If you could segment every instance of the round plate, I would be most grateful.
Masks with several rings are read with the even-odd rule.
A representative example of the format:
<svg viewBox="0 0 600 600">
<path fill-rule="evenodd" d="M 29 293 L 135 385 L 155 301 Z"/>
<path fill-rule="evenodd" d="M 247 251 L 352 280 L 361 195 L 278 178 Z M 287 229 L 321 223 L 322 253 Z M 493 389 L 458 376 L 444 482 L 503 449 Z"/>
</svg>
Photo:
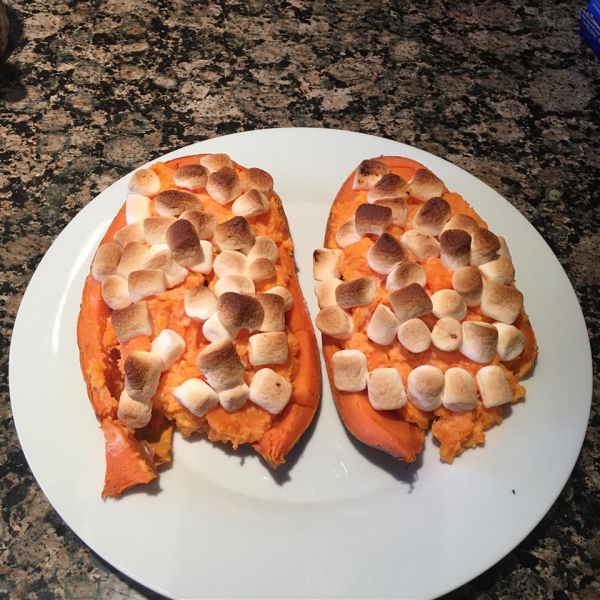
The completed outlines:
<svg viewBox="0 0 600 600">
<path fill-rule="evenodd" d="M 561 266 L 542 238 L 517 210 L 484 183 L 440 158 L 394 141 L 343 131 L 308 129 L 280 129 L 242 133 L 201 142 L 166 155 L 165 159 L 197 153 L 225 152 L 242 165 L 260 167 L 272 173 L 291 226 L 300 279 L 313 317 L 317 312 L 312 275 L 312 251 L 321 246 L 329 209 L 341 184 L 362 159 L 385 154 L 414 158 L 433 170 L 451 190 L 463 194 L 496 233 L 505 236 L 514 259 L 518 282 L 539 341 L 539 360 L 534 372 L 525 382 L 528 398 L 510 409 L 505 422 L 488 432 L 486 446 L 467 451 L 451 465 L 443 464 L 430 434 L 420 459 L 410 467 L 351 439 L 338 418 L 328 384 L 324 384 L 321 409 L 315 422 L 280 469 L 272 472 L 257 455 L 196 439 L 186 441 L 176 434 L 173 465 L 163 471 L 159 481 L 128 493 L 117 501 L 101 501 L 104 472 L 104 441 L 86 394 L 77 356 L 76 323 L 84 280 L 99 240 L 125 198 L 128 176 L 112 185 L 85 208 L 58 237 L 39 266 L 25 294 L 14 329 L 10 357 L 10 388 L 14 417 L 22 447 L 38 483 L 62 518 L 86 544 L 113 566 L 149 588 L 171 597 L 378 597 L 434 597 L 454 589 L 484 571 L 513 549 L 537 524 L 555 500 L 574 466 L 586 430 L 591 398 L 591 358 L 586 329 L 576 296 Z"/>
</svg>

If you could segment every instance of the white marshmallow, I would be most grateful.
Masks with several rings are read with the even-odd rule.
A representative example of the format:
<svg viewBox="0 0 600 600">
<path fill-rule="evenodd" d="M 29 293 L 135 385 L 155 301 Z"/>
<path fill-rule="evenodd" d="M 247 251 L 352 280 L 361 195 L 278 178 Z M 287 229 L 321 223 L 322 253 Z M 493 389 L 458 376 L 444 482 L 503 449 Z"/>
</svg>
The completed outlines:
<svg viewBox="0 0 600 600">
<path fill-rule="evenodd" d="M 453 290 L 447 289 L 443 289 L 434 293 L 431 297 L 433 307 L 432 312 L 438 319 L 447 318 L 455 319 L 461 321 L 466 317 L 467 311 L 467 306 L 460 294 Z"/>
<path fill-rule="evenodd" d="M 445 380 L 442 404 L 448 409 L 452 411 L 461 411 L 474 409 L 477 405 L 477 399 L 475 385 L 473 378 L 467 371 L 461 368 L 449 368 L 445 374 Z"/>
<path fill-rule="evenodd" d="M 336 241 L 339 246 L 343 248 L 351 244 L 359 242 L 363 237 L 356 231 L 355 220 L 356 219 L 352 218 L 347 221 L 337 230 L 336 235 Z"/>
<path fill-rule="evenodd" d="M 315 287 L 315 293 L 317 297 L 319 308 L 322 309 L 329 306 L 333 306 L 337 305 L 336 296 L 336 288 L 343 283 L 342 280 L 335 278 L 328 278 L 319 282 Z"/>
<path fill-rule="evenodd" d="M 367 326 L 367 337 L 372 341 L 378 344 L 385 345 L 391 344 L 397 334 L 400 322 L 391 310 L 383 304 L 379 304 L 376 308 Z"/>
<path fill-rule="evenodd" d="M 315 280 L 320 281 L 327 278 L 341 278 L 340 264 L 343 258 L 343 251 L 338 249 L 333 249 L 321 248 L 314 251 L 313 256 L 313 276 Z"/>
<path fill-rule="evenodd" d="M 293 304 L 293 299 L 291 293 L 285 287 L 281 286 L 276 286 L 269 289 L 264 293 L 276 294 L 280 296 L 284 299 L 284 312 L 290 310 Z"/>
<path fill-rule="evenodd" d="M 163 329 L 160 333 L 151 343 L 151 352 L 159 356 L 162 360 L 164 364 L 162 371 L 170 369 L 182 355 L 186 346 L 184 339 L 176 331 L 169 329 Z"/>
<path fill-rule="evenodd" d="M 235 339 L 240 329 L 232 327 L 230 328 L 224 326 L 220 321 L 216 312 L 214 312 L 204 323 L 202 327 L 202 331 L 205 337 L 211 342 L 215 342 L 222 339 Z"/>
<path fill-rule="evenodd" d="M 426 324 L 420 319 L 414 318 L 404 322 L 399 326 L 397 334 L 398 339 L 403 346 L 412 353 L 420 353 L 426 351 L 431 346 L 431 334 Z"/>
<path fill-rule="evenodd" d="M 192 378 L 187 380 L 179 386 L 173 389 L 173 395 L 177 401 L 189 410 L 193 414 L 199 417 L 203 416 L 210 410 L 217 405 L 219 401 L 219 397 L 215 391 L 205 382 L 198 378 Z"/>
<path fill-rule="evenodd" d="M 292 385 L 285 379 L 269 368 L 262 368 L 254 376 L 250 385 L 250 400 L 267 411 L 272 414 L 279 414 L 286 406 L 291 398 L 292 390 Z"/>
<path fill-rule="evenodd" d="M 134 400 L 123 390 L 119 399 L 117 414 L 119 421 L 126 427 L 132 429 L 144 428 L 150 421 L 152 413 L 152 403 L 151 399 L 143 401 Z"/>
<path fill-rule="evenodd" d="M 195 262 L 188 266 L 190 271 L 197 272 L 204 274 L 209 274 L 213 268 L 213 244 L 206 240 L 200 240 L 200 251 L 195 260 Z"/>
<path fill-rule="evenodd" d="M 226 275 L 235 274 L 240 275 L 244 274 L 248 261 L 247 257 L 240 252 L 227 250 L 217 254 L 214 260 L 213 268 L 217 277 L 223 277 Z"/>
<path fill-rule="evenodd" d="M 454 351 L 458 349 L 462 342 L 462 326 L 460 322 L 451 318 L 442 318 L 436 322 L 431 332 L 431 338 L 434 346 L 440 350 L 448 352 Z"/>
<path fill-rule="evenodd" d="M 407 247 L 410 252 L 416 256 L 419 261 L 425 262 L 432 258 L 440 256 L 440 250 L 439 243 L 435 237 L 425 234 L 424 234 L 414 229 L 405 232 L 401 238 L 401 242 Z"/>
<path fill-rule="evenodd" d="M 131 194 L 126 201 L 126 220 L 127 224 L 130 224 L 142 221 L 151 216 L 150 203 L 150 199 L 149 197 L 136 194 Z"/>
<path fill-rule="evenodd" d="M 144 269 L 131 272 L 128 277 L 128 285 L 129 295 L 132 302 L 138 302 L 149 296 L 160 294 L 165 292 L 167 283 L 165 273 L 159 269 Z"/>
<path fill-rule="evenodd" d="M 128 307 L 132 302 L 130 298 L 128 284 L 127 280 L 117 275 L 108 275 L 102 282 L 102 295 L 105 302 L 111 309 L 120 309 Z"/>
<path fill-rule="evenodd" d="M 395 368 L 377 368 L 367 374 L 367 386 L 368 398 L 372 406 L 377 410 L 392 410 L 401 408 L 406 404 L 407 398 L 404 386 L 399 373 Z"/>
<path fill-rule="evenodd" d="M 160 179 L 156 173 L 150 169 L 138 169 L 132 176 L 128 186 L 128 190 L 130 193 L 139 194 L 147 196 L 155 196 L 160 190 L 161 184 Z"/>
<path fill-rule="evenodd" d="M 483 276 L 489 281 L 504 285 L 509 285 L 514 280 L 515 270 L 510 258 L 506 256 L 499 256 L 498 258 L 483 264 L 478 267 Z"/>
<path fill-rule="evenodd" d="M 235 292 L 241 294 L 255 294 L 255 286 L 253 281 L 249 278 L 243 275 L 227 275 L 217 280 L 214 289 L 217 297 L 226 292 Z"/>
<path fill-rule="evenodd" d="M 217 307 L 217 298 L 214 291 L 203 285 L 202 285 L 187 291 L 184 298 L 184 306 L 186 314 L 191 318 L 203 321 L 207 320 L 216 313 Z"/>
<path fill-rule="evenodd" d="M 339 390 L 353 392 L 364 390 L 367 384 L 367 361 L 366 356 L 359 350 L 351 349 L 349 350 L 342 350 L 334 353 L 332 357 L 334 381 L 335 387 Z"/>
<path fill-rule="evenodd" d="M 270 208 L 269 200 L 263 193 L 255 189 L 253 189 L 238 197 L 233 203 L 231 208 L 233 215 L 240 216 L 247 218 L 258 216 L 267 213 Z"/>
<path fill-rule="evenodd" d="M 511 388 L 504 371 L 500 366 L 490 365 L 479 370 L 476 376 L 477 385 L 485 408 L 490 408 L 513 402 L 513 394 Z"/>
<path fill-rule="evenodd" d="M 336 305 L 323 308 L 317 315 L 315 319 L 315 323 L 318 329 L 324 334 L 337 339 L 348 339 L 352 336 L 354 328 L 354 323 L 352 317 L 345 311 Z"/>
<path fill-rule="evenodd" d="M 258 258 L 268 258 L 272 263 L 277 263 L 279 256 L 279 250 L 277 245 L 270 237 L 264 236 L 257 236 L 254 243 L 247 252 L 248 264 L 250 264 Z"/>
<path fill-rule="evenodd" d="M 386 278 L 386 288 L 389 293 L 407 286 L 413 283 L 417 283 L 424 288 L 427 282 L 425 270 L 423 268 L 420 264 L 412 262 L 404 262 L 393 269 Z"/>
<path fill-rule="evenodd" d="M 525 345 L 525 335 L 519 329 L 512 325 L 508 325 L 500 322 L 493 323 L 498 332 L 498 342 L 497 351 L 500 357 L 501 361 L 510 361 L 514 360 L 520 356 L 524 349 Z"/>
<path fill-rule="evenodd" d="M 120 229 L 114 234 L 113 238 L 116 243 L 124 249 L 130 242 L 145 243 L 144 228 L 142 222 L 135 222 L 125 226 Z"/>
<path fill-rule="evenodd" d="M 153 244 L 149 246 L 148 250 L 149 250 L 150 257 L 154 256 L 162 252 L 168 252 L 170 258 L 170 251 L 169 246 L 165 243 L 156 243 L 158 244 Z M 143 267 L 146 268 L 153 268 L 151 267 Z"/>
<path fill-rule="evenodd" d="M 439 368 L 429 365 L 423 365 L 412 370 L 408 377 L 408 395 L 412 403 L 422 410 L 427 411 L 435 410 L 441 406 L 442 402 L 444 386 L 444 374 Z"/>
<path fill-rule="evenodd" d="M 492 361 L 496 353 L 498 336 L 498 332 L 494 326 L 488 323 L 469 321 L 462 322 L 463 338 L 459 349 L 462 354 L 473 361 L 479 363 L 486 363 Z"/>
<path fill-rule="evenodd" d="M 233 412 L 242 407 L 249 398 L 250 390 L 247 384 L 243 380 L 239 385 L 219 392 L 219 404 L 228 412 Z"/>
<path fill-rule="evenodd" d="M 272 364 L 284 364 L 288 361 L 289 350 L 287 336 L 286 332 L 267 332 L 253 335 L 249 338 L 248 351 L 248 355 L 251 365 L 258 366 Z"/>
</svg>

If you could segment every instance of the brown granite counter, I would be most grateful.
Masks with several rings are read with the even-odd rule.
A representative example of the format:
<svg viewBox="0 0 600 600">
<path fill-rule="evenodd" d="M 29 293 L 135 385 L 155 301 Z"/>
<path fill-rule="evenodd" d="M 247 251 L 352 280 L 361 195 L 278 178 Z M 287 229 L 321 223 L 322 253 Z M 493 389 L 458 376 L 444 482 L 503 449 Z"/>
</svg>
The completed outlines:
<svg viewBox="0 0 600 600">
<path fill-rule="evenodd" d="M 592 599 L 600 597 L 599 357 L 600 227 L 600 60 L 578 33 L 578 17 L 584 1 L 536 0 L 481 2 L 312 1 L 220 0 L 209 3 L 186 0 L 107 0 L 95 3 L 75 0 L 8 0 L 12 39 L 7 56 L 0 61 L 0 316 L 2 330 L 0 424 L 0 598 L 158 598 L 99 559 L 64 524 L 41 493 L 25 461 L 12 421 L 7 376 L 10 333 L 22 294 L 45 251 L 71 218 L 103 189 L 136 166 L 173 149 L 217 135 L 259 128 L 305 126 L 340 128 L 383 136 L 432 152 L 471 172 L 502 194 L 530 220 L 557 254 L 578 295 L 587 321 L 596 366 L 593 410 L 583 449 L 570 480 L 546 517 L 513 552 L 472 582 L 445 597 L 449 599 Z"/>
</svg>

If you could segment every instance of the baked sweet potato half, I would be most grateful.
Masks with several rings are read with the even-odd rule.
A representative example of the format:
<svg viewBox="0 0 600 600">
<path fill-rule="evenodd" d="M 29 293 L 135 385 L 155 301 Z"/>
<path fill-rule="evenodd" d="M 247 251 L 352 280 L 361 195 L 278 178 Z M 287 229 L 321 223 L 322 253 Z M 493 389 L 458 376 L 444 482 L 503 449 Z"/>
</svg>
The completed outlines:
<svg viewBox="0 0 600 600">
<path fill-rule="evenodd" d="M 157 466 L 170 461 L 174 428 L 187 437 L 196 431 L 207 435 L 210 441 L 252 445 L 271 467 L 278 467 L 313 419 L 320 399 L 320 369 L 316 339 L 296 275 L 291 236 L 281 200 L 273 190 L 273 178 L 261 169 L 241 167 L 224 154 L 207 154 L 177 159 L 135 171 L 130 180 L 128 197 L 100 243 L 84 286 L 77 331 L 81 365 L 90 399 L 106 439 L 106 472 L 103 497 L 117 497 L 128 488 L 158 477 Z"/>
<path fill-rule="evenodd" d="M 315 321 L 323 336 L 323 350 L 333 396 L 344 424 L 357 439 L 410 463 L 422 449 L 425 433 L 429 426 L 440 445 L 440 458 L 449 463 L 466 449 L 484 442 L 486 430 L 503 420 L 502 405 L 516 402 L 526 394 L 518 381 L 533 368 L 537 354 L 536 339 L 514 279 L 515 272 L 505 240 L 491 232 L 484 221 L 459 194 L 450 192 L 436 175 L 416 161 L 396 156 L 364 160 L 346 179 L 331 208 L 323 247 L 314 252 L 315 289 L 320 309 Z"/>
</svg>

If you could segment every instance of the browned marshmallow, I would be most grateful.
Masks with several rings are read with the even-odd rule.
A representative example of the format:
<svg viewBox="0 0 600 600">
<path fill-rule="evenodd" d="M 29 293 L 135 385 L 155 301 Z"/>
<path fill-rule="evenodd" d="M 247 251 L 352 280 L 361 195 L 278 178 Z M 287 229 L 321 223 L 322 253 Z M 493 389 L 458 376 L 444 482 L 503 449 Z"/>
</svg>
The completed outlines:
<svg viewBox="0 0 600 600">
<path fill-rule="evenodd" d="M 235 292 L 241 294 L 255 294 L 255 286 L 253 281 L 249 278 L 243 275 L 227 275 L 217 280 L 214 289 L 217 297 L 226 292 Z"/>
<path fill-rule="evenodd" d="M 248 218 L 258 216 L 267 213 L 270 208 L 269 200 L 263 193 L 255 189 L 252 189 L 238 197 L 233 203 L 231 208 L 234 215 Z"/>
<path fill-rule="evenodd" d="M 471 321 L 466 321 L 462 323 L 463 336 L 459 351 L 465 356 L 475 362 L 480 363 L 486 363 L 492 361 L 496 353 L 498 336 L 498 332 L 494 326 L 488 323 Z"/>
<path fill-rule="evenodd" d="M 244 274 L 255 282 L 262 282 L 276 277 L 277 272 L 274 263 L 267 258 L 257 258 L 248 265 Z"/>
<path fill-rule="evenodd" d="M 381 236 L 391 222 L 392 216 L 392 212 L 390 208 L 379 205 L 366 203 L 358 206 L 355 213 L 355 227 L 358 234 L 364 237 L 369 234 Z"/>
<path fill-rule="evenodd" d="M 454 351 L 458 349 L 462 342 L 462 326 L 460 322 L 451 318 L 442 318 L 436 322 L 431 332 L 431 336 L 434 346 L 440 350 L 448 352 Z"/>
<path fill-rule="evenodd" d="M 147 297 L 165 292 L 166 288 L 166 280 L 165 273 L 159 269 L 146 269 L 131 272 L 128 277 L 128 283 L 129 295 L 133 303 L 137 302 Z"/>
<path fill-rule="evenodd" d="M 399 326 L 397 336 L 401 344 L 408 350 L 413 353 L 420 353 L 426 351 L 431 346 L 431 334 L 426 324 L 421 319 L 415 318 L 404 322 Z"/>
<path fill-rule="evenodd" d="M 238 251 L 233 251 L 227 250 L 218 254 L 214 259 L 213 268 L 217 277 L 223 277 L 232 274 L 244 274 L 248 261 L 247 256 Z"/>
<path fill-rule="evenodd" d="M 218 297 L 217 308 L 217 315 L 221 323 L 228 328 L 246 328 L 251 331 L 258 329 L 263 321 L 264 315 L 264 310 L 261 303 L 254 297 L 233 292 L 225 292 Z"/>
<path fill-rule="evenodd" d="M 187 380 L 179 386 L 173 389 L 173 395 L 179 403 L 186 407 L 194 416 L 202 417 L 210 410 L 218 404 L 219 400 L 219 396 L 209 385 L 199 378 L 192 378 Z"/>
<path fill-rule="evenodd" d="M 118 340 L 123 343 L 137 336 L 142 335 L 150 336 L 152 332 L 152 325 L 147 304 L 142 301 L 122 309 L 113 310 L 110 317 L 111 323 Z"/>
<path fill-rule="evenodd" d="M 417 170 L 409 183 L 411 196 L 419 200 L 426 201 L 433 197 L 440 196 L 443 192 L 444 188 L 444 184 L 436 175 L 424 168 Z"/>
<path fill-rule="evenodd" d="M 192 223 L 200 240 L 207 240 L 213 236 L 217 223 L 217 218 L 215 214 L 197 210 L 190 210 L 182 212 L 180 219 L 185 219 Z"/>
<path fill-rule="evenodd" d="M 283 410 L 290 400 L 292 392 L 292 385 L 285 379 L 269 368 L 262 368 L 254 376 L 250 385 L 250 392 L 249 396 L 250 400 L 267 411 L 272 414 L 278 414 Z"/>
<path fill-rule="evenodd" d="M 229 412 L 232 412 L 238 409 L 245 404 L 249 397 L 250 391 L 248 386 L 244 381 L 238 385 L 232 388 L 219 392 L 219 402 L 223 409 Z"/>
<path fill-rule="evenodd" d="M 150 421 L 152 413 L 152 404 L 151 400 L 143 401 L 134 400 L 130 398 L 125 389 L 121 394 L 118 405 L 117 413 L 117 417 L 124 426 L 130 429 L 135 429 L 145 427 Z"/>
<path fill-rule="evenodd" d="M 281 296 L 269 290 L 270 292 L 256 295 L 256 299 L 261 303 L 264 313 L 263 319 L 258 329 L 264 332 L 279 332 L 284 330 L 285 326 L 285 309 L 286 300 Z"/>
<path fill-rule="evenodd" d="M 501 360 L 504 361 L 510 361 L 514 360 L 520 356 L 524 349 L 525 345 L 525 335 L 517 328 L 512 325 L 497 322 L 493 324 L 498 331 L 498 343 L 497 350 Z"/>
<path fill-rule="evenodd" d="M 141 351 L 135 351 L 128 355 L 124 363 L 125 385 L 125 389 L 129 397 L 135 400 L 142 401 L 150 399 L 156 392 L 163 367 L 163 362 L 161 358 L 154 353 Z"/>
<path fill-rule="evenodd" d="M 461 229 L 447 229 L 439 235 L 440 249 L 440 257 L 442 264 L 452 271 L 456 271 L 458 268 L 469 266 L 471 239 L 471 235 Z"/>
<path fill-rule="evenodd" d="M 137 194 L 128 195 L 126 202 L 126 220 L 127 224 L 132 224 L 141 221 L 151 216 L 150 203 L 150 198 L 148 197 Z"/>
<path fill-rule="evenodd" d="M 349 245 L 359 242 L 363 237 L 357 232 L 354 218 L 351 218 L 343 224 L 336 232 L 336 241 L 340 247 L 344 248 Z"/>
<path fill-rule="evenodd" d="M 243 182 L 243 187 L 244 191 L 256 190 L 268 197 L 272 194 L 274 182 L 272 176 L 267 172 L 259 168 L 253 168 L 255 167 L 247 169 Z"/>
<path fill-rule="evenodd" d="M 123 249 L 116 244 L 111 242 L 101 245 L 98 249 L 92 263 L 91 271 L 93 276 L 96 281 L 101 282 L 108 276 L 115 275 L 123 253 Z"/>
<path fill-rule="evenodd" d="M 392 224 L 401 225 L 406 222 L 407 214 L 407 201 L 403 198 L 391 198 L 387 199 L 376 200 L 373 204 L 389 208 L 392 212 Z"/>
<path fill-rule="evenodd" d="M 192 164 L 188 165 L 184 165 L 176 170 L 173 175 L 173 181 L 177 187 L 185 188 L 191 190 L 198 190 L 205 187 L 208 177 L 208 172 L 206 168 L 199 164 Z"/>
<path fill-rule="evenodd" d="M 275 263 L 278 261 L 279 255 L 279 251 L 276 243 L 268 236 L 257 236 L 253 245 L 247 252 L 247 256 L 250 263 L 258 258 L 266 258 Z"/>
<path fill-rule="evenodd" d="M 165 243 L 165 249 L 153 253 L 153 247 L 149 249 L 150 254 L 149 258 L 145 261 L 142 267 L 144 269 L 160 269 L 165 273 L 166 279 L 166 287 L 170 289 L 183 282 L 188 274 L 188 270 L 175 262 L 171 257 L 171 253 Z"/>
<path fill-rule="evenodd" d="M 105 302 L 111 309 L 122 309 L 131 305 L 132 301 L 129 295 L 129 289 L 127 280 L 117 275 L 110 275 L 102 280 L 102 295 Z"/>
<path fill-rule="evenodd" d="M 493 259 L 500 248 L 500 243 L 496 235 L 487 229 L 480 227 L 472 234 L 470 264 L 473 266 L 479 266 Z"/>
<path fill-rule="evenodd" d="M 206 186 L 206 190 L 213 200 L 219 204 L 224 205 L 234 200 L 242 194 L 242 187 L 239 177 L 234 169 L 230 167 L 222 167 L 220 170 L 210 173 Z"/>
<path fill-rule="evenodd" d="M 203 335 L 211 342 L 213 342 L 224 339 L 235 339 L 240 331 L 240 328 L 233 327 L 229 328 L 225 327 L 219 320 L 217 313 L 216 312 L 203 323 L 202 330 Z"/>
<path fill-rule="evenodd" d="M 217 171 L 223 167 L 227 167 L 232 168 L 233 164 L 231 158 L 227 154 L 221 153 L 216 153 L 214 154 L 209 154 L 205 156 L 200 159 L 200 164 L 206 168 L 210 173 Z"/>
<path fill-rule="evenodd" d="M 483 283 L 481 274 L 476 267 L 468 266 L 457 269 L 452 276 L 452 283 L 453 289 L 461 295 L 467 306 L 477 306 L 480 304 L 483 290 Z"/>
<path fill-rule="evenodd" d="M 194 194 L 183 190 L 171 189 L 159 193 L 155 200 L 155 209 L 160 216 L 171 217 L 179 216 L 186 211 L 191 210 L 202 210 L 202 202 L 200 198 Z"/>
<path fill-rule="evenodd" d="M 462 214 L 456 214 L 447 222 L 443 231 L 452 229 L 455 230 L 460 230 L 464 231 L 470 235 L 472 235 L 478 227 L 477 222 L 472 217 Z"/>
<path fill-rule="evenodd" d="M 484 288 L 480 306 L 482 314 L 501 322 L 508 324 L 512 324 L 516 320 L 520 313 L 523 306 L 523 295 L 519 290 L 512 286 L 506 286 L 492 282 L 486 282 Z"/>
<path fill-rule="evenodd" d="M 410 319 L 419 317 L 431 312 L 433 306 L 430 298 L 422 287 L 416 283 L 408 285 L 389 294 L 389 300 L 396 315 L 401 322 L 407 321 Z"/>
<path fill-rule="evenodd" d="M 423 287 L 426 285 L 426 274 L 423 268 L 420 264 L 412 262 L 404 262 L 393 269 L 389 274 L 386 280 L 386 288 L 389 293 L 413 283 L 417 283 Z"/>
<path fill-rule="evenodd" d="M 445 379 L 444 374 L 439 368 L 429 365 L 422 365 L 411 371 L 408 377 L 408 397 L 413 404 L 422 410 L 427 411 L 435 410 L 440 407 L 442 403 Z"/>
<path fill-rule="evenodd" d="M 426 262 L 431 258 L 439 256 L 440 252 L 439 243 L 435 237 L 425 234 L 413 229 L 405 232 L 401 238 L 401 242 L 407 247 L 410 252 L 416 256 L 419 261 Z"/>
<path fill-rule="evenodd" d="M 113 237 L 114 241 L 120 246 L 124 248 L 131 242 L 143 243 L 145 241 L 144 228 L 141 222 L 135 222 L 122 228 L 115 233 Z"/>
<path fill-rule="evenodd" d="M 498 284 L 509 285 L 514 280 L 515 270 L 512 262 L 510 258 L 506 256 L 497 256 L 499 257 L 481 265 L 479 269 L 487 281 L 491 281 Z"/>
<path fill-rule="evenodd" d="M 208 274 L 213 270 L 214 248 L 212 243 L 206 240 L 199 240 L 200 250 L 192 263 L 188 267 L 190 271 L 197 272 L 204 274 Z"/>
<path fill-rule="evenodd" d="M 350 338 L 353 332 L 354 324 L 350 315 L 338 306 L 332 306 L 322 309 L 317 315 L 315 321 L 317 328 L 324 334 L 337 339 L 346 339 Z"/>
<path fill-rule="evenodd" d="M 238 250 L 252 246 L 255 242 L 255 237 L 252 228 L 246 219 L 238 216 L 223 222 L 216 226 L 214 234 L 214 240 L 221 250 Z"/>
<path fill-rule="evenodd" d="M 200 241 L 193 225 L 190 221 L 183 219 L 178 219 L 166 230 L 165 239 L 171 253 L 173 260 L 183 267 L 186 267 L 194 263 L 200 251 Z"/>
<path fill-rule="evenodd" d="M 293 304 L 293 299 L 291 294 L 287 288 L 280 286 L 276 286 L 269 289 L 265 293 L 274 294 L 280 296 L 284 301 L 284 312 L 290 310 Z"/>
<path fill-rule="evenodd" d="M 213 290 L 203 285 L 201 285 L 187 291 L 184 298 L 184 306 L 186 314 L 191 318 L 205 321 L 213 315 L 217 309 L 217 297 Z"/>
<path fill-rule="evenodd" d="M 507 257 L 512 260 L 512 259 L 508 246 L 504 237 L 498 235 L 498 239 L 500 243 L 500 248 L 498 251 L 498 255 Z"/>
<path fill-rule="evenodd" d="M 451 214 L 451 207 L 442 197 L 434 197 L 427 200 L 418 210 L 414 217 L 412 225 L 414 229 L 426 234 L 434 236 L 439 235 L 450 218 Z"/>
<path fill-rule="evenodd" d="M 332 357 L 334 386 L 339 390 L 342 391 L 354 392 L 364 390 L 367 384 L 367 361 L 366 357 L 361 351 L 354 349 L 342 350 L 334 353 Z"/>
<path fill-rule="evenodd" d="M 151 245 L 166 243 L 166 231 L 177 219 L 174 217 L 149 217 L 143 221 L 144 238 L 147 243 Z"/>
<path fill-rule="evenodd" d="M 320 248 L 313 252 L 313 276 L 315 280 L 320 281 L 327 278 L 341 278 L 340 264 L 343 258 L 343 250 L 335 249 Z"/>
<path fill-rule="evenodd" d="M 383 176 L 391 172 L 390 166 L 375 160 L 363 160 L 356 170 L 353 185 L 353 190 L 358 190 L 369 189 L 373 187 L 381 180 Z"/>
<path fill-rule="evenodd" d="M 364 306 L 370 304 L 374 299 L 377 292 L 377 282 L 372 278 L 363 276 L 344 282 L 335 289 L 336 301 L 341 308 L 346 309 L 358 306 Z"/>
<path fill-rule="evenodd" d="M 462 297 L 456 291 L 448 289 L 443 289 L 436 292 L 431 296 L 431 300 L 433 307 L 432 312 L 438 319 L 445 318 L 452 318 L 461 321 L 466 317 L 467 311 L 467 306 Z"/>
<path fill-rule="evenodd" d="M 128 187 L 130 192 L 146 196 L 154 196 L 159 192 L 161 185 L 160 179 L 156 173 L 150 169 L 140 169 L 133 173 Z"/>
<path fill-rule="evenodd" d="M 381 178 L 367 193 L 367 201 L 370 203 L 374 203 L 379 200 L 390 199 L 401 199 L 406 200 L 409 194 L 409 188 L 407 182 L 401 177 L 392 173 L 388 173 Z"/>
<path fill-rule="evenodd" d="M 150 256 L 149 250 L 142 243 L 132 242 L 125 247 L 117 268 L 117 275 L 126 279 L 128 278 L 129 274 L 133 271 L 142 269 L 144 264 Z"/>
<path fill-rule="evenodd" d="M 499 366 L 491 365 L 482 368 L 477 372 L 476 379 L 478 388 L 485 408 L 490 408 L 513 402 L 513 394 L 504 370 Z"/>
<path fill-rule="evenodd" d="M 392 235 L 388 233 L 384 233 L 367 252 L 367 261 L 370 267 L 378 274 L 387 275 L 398 265 L 407 259 L 407 252 L 403 245 Z"/>
<path fill-rule="evenodd" d="M 402 380 L 398 371 L 393 368 L 377 368 L 367 374 L 367 387 L 369 403 L 377 410 L 393 410 L 401 408 L 406 404 L 407 400 L 406 394 Z"/>
<path fill-rule="evenodd" d="M 388 307 L 380 303 L 373 313 L 367 327 L 367 337 L 372 341 L 378 344 L 385 345 L 389 345 L 396 337 L 400 322 Z"/>
<path fill-rule="evenodd" d="M 229 339 L 223 339 L 211 343 L 198 354 L 197 362 L 197 366 L 205 376 L 209 384 L 214 388 L 218 390 L 222 390 L 233 387 L 239 384 L 244 372 L 244 365 L 236 351 L 234 343 Z"/>
<path fill-rule="evenodd" d="M 270 364 L 285 364 L 288 359 L 289 350 L 288 346 L 287 335 L 285 332 L 267 332 L 254 335 L 249 338 L 248 351 L 248 355 L 250 363 L 255 366 L 260 366 Z"/>
<path fill-rule="evenodd" d="M 451 411 L 461 411 L 474 409 L 477 405 L 477 398 L 475 384 L 471 374 L 461 368 L 449 368 L 445 373 L 445 381 L 442 404 Z"/>
<path fill-rule="evenodd" d="M 328 278 L 319 282 L 315 287 L 315 293 L 317 297 L 319 308 L 322 309 L 329 306 L 337 306 L 336 291 L 337 287 L 344 283 L 339 278 Z"/>
</svg>

